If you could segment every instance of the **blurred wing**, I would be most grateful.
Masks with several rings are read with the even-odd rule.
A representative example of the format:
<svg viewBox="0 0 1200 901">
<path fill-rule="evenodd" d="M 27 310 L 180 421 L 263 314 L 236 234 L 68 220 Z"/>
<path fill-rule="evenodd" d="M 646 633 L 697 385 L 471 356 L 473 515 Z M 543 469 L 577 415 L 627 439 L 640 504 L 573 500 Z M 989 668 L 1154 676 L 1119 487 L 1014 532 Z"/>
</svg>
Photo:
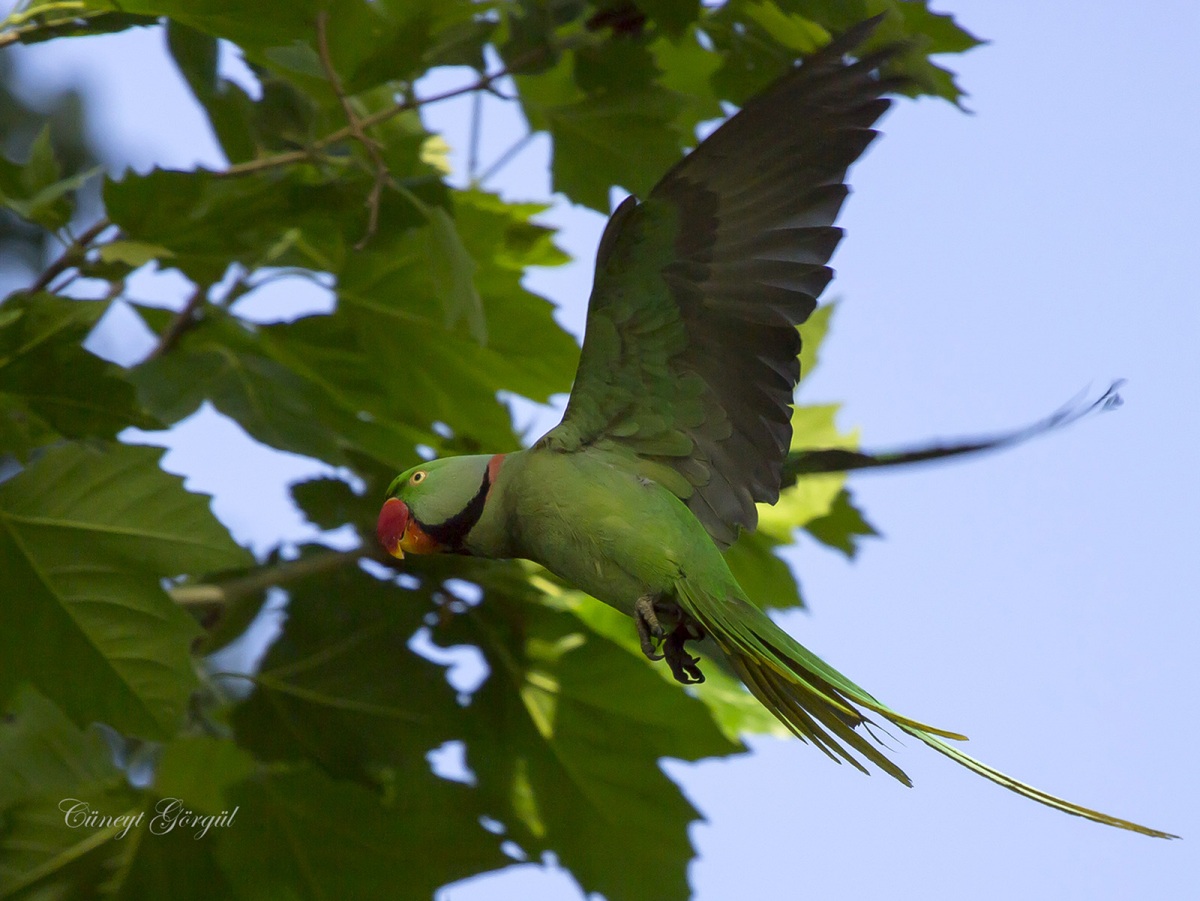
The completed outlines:
<svg viewBox="0 0 1200 901">
<path fill-rule="evenodd" d="M 826 265 L 842 233 L 832 225 L 846 196 L 845 173 L 876 135 L 871 127 L 890 104 L 882 96 L 904 82 L 880 77 L 877 69 L 893 50 L 848 63 L 843 56 L 863 41 L 875 23 L 863 23 L 803 63 L 750 102 L 668 172 L 642 203 L 630 196 L 614 213 L 601 240 L 580 363 L 564 419 L 538 443 L 557 452 L 598 452 L 665 485 L 685 501 L 720 547 L 734 542 L 739 527 L 753 528 L 758 520 L 754 503 L 778 500 L 782 465 L 790 443 L 790 407 L 799 374 L 797 325 L 807 318 L 833 273 Z"/>
</svg>

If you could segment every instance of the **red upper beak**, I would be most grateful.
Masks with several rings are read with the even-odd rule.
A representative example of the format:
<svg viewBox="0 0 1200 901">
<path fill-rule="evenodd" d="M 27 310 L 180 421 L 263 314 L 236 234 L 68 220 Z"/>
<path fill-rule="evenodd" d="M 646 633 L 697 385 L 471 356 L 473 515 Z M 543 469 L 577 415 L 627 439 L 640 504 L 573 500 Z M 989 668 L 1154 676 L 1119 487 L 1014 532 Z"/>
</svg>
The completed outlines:
<svg viewBox="0 0 1200 901">
<path fill-rule="evenodd" d="M 404 558 L 404 552 L 401 546 L 401 541 L 407 528 L 410 518 L 410 510 L 404 502 L 396 498 L 389 498 L 384 504 L 381 510 L 377 526 L 377 537 L 381 544 L 388 553 L 398 558 Z"/>
</svg>

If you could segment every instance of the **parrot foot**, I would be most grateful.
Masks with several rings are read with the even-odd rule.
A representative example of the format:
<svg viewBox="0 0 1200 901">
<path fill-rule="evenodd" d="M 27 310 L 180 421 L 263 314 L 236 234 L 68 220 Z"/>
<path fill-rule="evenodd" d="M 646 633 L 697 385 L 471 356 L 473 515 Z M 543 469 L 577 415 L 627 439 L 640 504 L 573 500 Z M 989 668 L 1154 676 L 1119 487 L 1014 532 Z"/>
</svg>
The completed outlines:
<svg viewBox="0 0 1200 901">
<path fill-rule="evenodd" d="M 690 640 L 701 641 L 706 634 L 703 628 L 672 603 L 660 609 L 677 623 L 669 633 L 659 622 L 657 605 L 663 603 L 651 596 L 643 596 L 636 601 L 634 607 L 634 618 L 642 650 L 648 659 L 655 661 L 665 658 L 674 678 L 682 684 L 696 684 L 706 680 L 699 667 L 699 658 L 691 656 L 686 649 L 686 642 Z"/>
<path fill-rule="evenodd" d="M 686 649 L 686 642 L 690 640 L 701 640 L 706 636 L 703 628 L 689 619 L 684 619 L 667 637 L 664 643 L 665 657 L 675 679 L 682 684 L 696 684 L 704 682 L 705 678 L 699 667 L 700 658 L 691 656 Z"/>
<path fill-rule="evenodd" d="M 634 607 L 634 619 L 643 653 L 648 659 L 655 661 L 663 659 L 665 654 L 657 652 L 655 645 L 656 640 L 661 642 L 665 633 L 658 621 L 654 607 L 655 599 L 651 596 L 642 596 L 636 601 Z"/>
</svg>

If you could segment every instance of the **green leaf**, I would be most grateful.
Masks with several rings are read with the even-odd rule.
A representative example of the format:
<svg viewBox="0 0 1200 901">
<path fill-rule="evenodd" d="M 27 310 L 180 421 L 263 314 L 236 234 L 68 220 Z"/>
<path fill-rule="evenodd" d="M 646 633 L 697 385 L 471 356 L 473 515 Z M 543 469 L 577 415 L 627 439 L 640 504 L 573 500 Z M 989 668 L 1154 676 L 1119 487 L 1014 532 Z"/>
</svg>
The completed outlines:
<svg viewBox="0 0 1200 901">
<path fill-rule="evenodd" d="M 253 437 L 269 446 L 340 462 L 341 439 L 336 431 L 329 429 L 322 413 L 329 404 L 317 388 L 270 356 L 262 345 L 259 329 L 241 323 L 220 309 L 206 309 L 202 319 L 184 334 L 170 353 L 143 363 L 131 373 L 131 380 L 137 385 L 145 404 L 166 422 L 173 423 L 191 414 L 204 401 L 209 399 L 218 410 L 236 420 Z"/>
<path fill-rule="evenodd" d="M 117 240 L 102 245 L 98 250 L 99 258 L 105 262 L 126 264 L 132 268 L 137 268 L 156 260 L 167 260 L 172 256 L 171 251 L 159 245 L 135 241 Z"/>
<path fill-rule="evenodd" d="M 265 57 L 278 68 L 318 80 L 326 78 L 320 57 L 314 47 L 304 41 L 296 39 L 287 45 L 268 48 L 265 52 Z"/>
<path fill-rule="evenodd" d="M 5 302 L 6 317 L 0 323 L 0 452 L 8 451 L 24 459 L 32 449 L 53 439 L 55 433 L 71 438 L 95 437 L 112 438 L 125 427 L 155 428 L 159 423 L 139 407 L 135 390 L 119 368 L 86 351 L 81 344 L 107 306 L 104 302 L 65 300 L 45 293 L 27 297 L 17 297 Z"/>
<path fill-rule="evenodd" d="M 723 64 L 713 77 L 714 88 L 720 97 L 740 106 L 782 74 L 799 56 L 798 51 L 778 43 L 763 26 L 752 21 L 749 11 L 764 5 L 750 0 L 732 0 L 701 20 L 702 30 L 710 39 Z"/>
<path fill-rule="evenodd" d="M 176 727 L 195 682 L 188 647 L 196 632 L 193 622 L 168 599 L 159 584 L 164 577 L 245 565 L 250 559 L 211 514 L 204 499 L 184 491 L 178 479 L 158 469 L 158 449 L 117 445 L 98 450 L 69 445 L 49 450 L 30 467 L 0 487 L 0 566 L 12 625 L 0 632 L 0 657 L 7 665 L 0 677 L 0 692 L 19 680 L 29 680 L 79 723 L 105 722 L 122 731 L 149 737 L 163 737 Z"/>
<path fill-rule="evenodd" d="M 309 184 L 296 174 L 258 178 L 224 179 L 204 170 L 185 172 L 155 170 L 144 176 L 129 174 L 121 181 L 105 183 L 104 199 L 110 218 L 121 227 L 128 239 L 165 248 L 170 252 L 169 265 L 177 267 L 200 285 L 217 282 L 233 262 L 241 263 L 249 269 L 265 265 L 281 266 L 296 265 L 324 271 L 337 265 L 361 228 L 361 206 L 369 187 L 347 178 L 335 184 Z"/>
<path fill-rule="evenodd" d="M 409 0 L 405 3 L 301 0 L 259 0 L 249 16 L 243 8 L 218 0 L 124 0 L 122 8 L 140 13 L 169 16 L 172 21 L 216 38 L 228 39 L 238 45 L 251 63 L 272 68 L 287 75 L 305 93 L 322 94 L 331 105 L 335 104 L 316 51 L 316 21 L 318 10 L 329 11 L 327 37 L 332 62 L 348 93 L 355 94 L 385 82 L 411 80 L 434 64 L 449 64 L 481 57 L 481 40 L 491 29 L 477 20 L 478 7 L 465 0 Z"/>
<path fill-rule="evenodd" d="M 207 813 L 209 800 L 221 786 L 248 775 L 246 760 L 230 743 L 207 738 L 180 739 L 168 745 L 157 777 L 159 795 L 134 792 L 113 761 L 113 752 L 95 728 L 80 730 L 46 698 L 24 685 L 6 705 L 6 719 L 0 726 L 0 752 L 6 764 L 0 779 L 0 881 L 4 897 L 23 888 L 35 888 L 35 896 L 93 897 L 102 891 L 124 898 L 160 897 L 169 887 L 171 897 L 206 899 L 227 884 L 211 858 L 216 834 L 197 841 L 193 826 L 170 828 L 155 806 L 159 797 L 184 799 L 187 809 Z M 202 799 L 203 805 L 190 802 L 193 795 Z M 195 778 L 181 779 L 181 770 Z M 182 877 L 186 885 L 172 885 Z"/>
<path fill-rule="evenodd" d="M 790 731 L 745 689 L 740 680 L 730 671 L 724 658 L 706 656 L 702 668 L 706 678 L 705 682 L 689 686 L 688 692 L 705 704 L 714 722 L 728 740 L 740 746 L 740 736 L 749 733 L 790 737 Z M 638 660 L 645 662 L 635 630 L 629 617 L 581 592 L 568 588 L 543 571 L 529 580 L 548 596 L 549 604 L 557 609 L 568 610 L 594 631 L 625 650 Z M 651 670 L 659 675 L 672 687 L 677 686 L 667 666 L 650 664 Z M 789 572 L 788 577 L 795 592 L 794 579 Z M 704 648 L 693 646 L 693 650 L 704 653 Z"/>
<path fill-rule="evenodd" d="M 209 307 L 198 324 L 185 333 L 171 352 L 138 366 L 130 375 L 147 407 L 169 423 L 190 415 L 205 399 L 237 422 L 254 438 L 270 446 L 341 464 L 346 463 L 345 451 L 352 446 L 390 465 L 409 458 L 417 443 L 437 443 L 437 436 L 427 430 L 409 425 L 410 410 L 392 404 L 373 372 L 371 363 L 342 316 L 309 316 L 288 324 L 261 327 L 242 323 L 218 308 Z M 156 311 L 142 310 L 148 318 Z"/>
<path fill-rule="evenodd" d="M 209 815 L 219 815 L 233 807 L 229 800 L 228 791 L 230 787 L 256 772 L 257 766 L 253 758 L 229 740 L 206 736 L 185 736 L 176 737 L 164 747 L 155 776 L 154 789 L 157 797 L 179 799 L 188 809 Z"/>
<path fill-rule="evenodd" d="M 522 288 L 523 266 L 557 261 L 562 255 L 548 246 L 548 233 L 529 223 L 532 207 L 508 204 L 481 192 L 459 192 L 453 215 L 461 241 L 475 263 L 474 284 L 484 302 L 488 343 L 481 346 L 463 326 L 448 331 L 440 314 L 439 288 L 429 266 L 426 238 L 419 229 L 381 235 L 339 276 L 339 315 L 343 313 L 372 369 L 372 378 L 386 393 L 401 422 L 444 422 L 458 436 L 469 437 L 473 446 L 486 450 L 515 447 L 509 411 L 496 400 L 496 391 L 506 390 L 540 401 L 567 388 L 580 351 L 572 338 L 554 322 L 552 304 Z M 538 354 L 528 354 L 530 335 L 539 335 Z"/>
<path fill-rule="evenodd" d="M 953 73 L 929 60 L 930 54 L 963 52 L 979 45 L 981 41 L 957 25 L 951 16 L 928 10 L 927 0 L 893 0 L 889 5 L 896 14 L 886 18 L 871 40 L 871 46 L 880 46 L 887 43 L 906 43 L 909 48 L 895 64 L 896 69 L 909 76 L 917 86 L 918 92 L 939 96 L 961 107 L 964 94 L 955 82 Z"/>
<path fill-rule="evenodd" d="M 926 39 L 922 48 L 926 54 L 963 53 L 984 43 L 958 24 L 952 15 L 935 12 L 928 8 L 927 0 L 897 0 L 893 6 L 903 19 L 904 27 L 912 33 L 920 35 Z"/>
<path fill-rule="evenodd" d="M 497 49 L 506 65 L 525 75 L 554 71 L 564 58 L 559 41 L 560 32 L 577 31 L 585 8 L 571 1 L 550 3 L 520 1 L 510 6 L 497 34 Z"/>
<path fill-rule="evenodd" d="M 141 811 L 137 794 L 123 785 L 85 786 L 79 797 L 43 796 L 26 801 L 7 812 L 0 830 L 0 882 L 6 897 L 37 898 L 96 898 L 130 850 L 133 830 L 130 824 Z M 82 821 L 74 827 L 66 823 L 67 814 L 60 805 L 65 801 L 79 801 L 88 806 L 75 808 Z M 110 825 L 86 826 L 88 813 L 105 817 Z"/>
<path fill-rule="evenodd" d="M 103 824 L 86 825 L 86 812 L 117 817 L 136 812 L 136 795 L 127 785 L 123 774 L 114 764 L 111 750 L 95 728 L 81 729 L 43 695 L 27 684 L 20 686 L 0 704 L 5 716 L 0 723 L 0 758 L 5 762 L 0 774 L 0 893 L 5 897 L 37 885 L 36 891 L 21 897 L 91 897 L 108 876 L 122 850 L 113 844 L 124 829 L 124 819 L 107 829 Z"/>
<path fill-rule="evenodd" d="M 499 841 L 479 827 L 482 808 L 472 789 L 434 776 L 426 759 L 431 750 L 464 734 L 466 718 L 440 668 L 406 646 L 432 605 L 429 590 L 405 591 L 351 566 L 295 584 L 283 632 L 264 659 L 254 694 L 235 709 L 232 720 L 239 745 L 263 760 L 302 765 L 300 771 L 286 778 L 254 779 L 234 791 L 230 801 L 241 804 L 246 818 L 239 824 L 256 834 L 255 860 L 242 854 L 231 835 L 222 845 L 221 860 L 231 879 L 251 886 L 261 878 L 260 840 L 269 847 L 284 837 L 278 830 L 287 822 L 292 838 L 274 853 L 267 884 L 277 886 L 294 884 L 306 868 L 325 874 L 325 855 L 338 854 L 338 864 L 327 877 L 357 898 L 392 897 L 399 879 L 414 893 L 430 892 L 439 885 L 506 862 L 497 849 Z M 306 771 L 305 761 L 316 764 L 340 783 Z M 380 853 L 376 843 L 389 843 L 387 853 Z"/>
<path fill-rule="evenodd" d="M 239 745 L 263 761 L 313 761 L 335 777 L 352 779 L 374 786 L 403 786 L 406 779 L 429 776 L 424 757 L 433 749 L 459 735 L 462 720 L 442 668 L 411 651 L 406 645 L 432 606 L 428 591 L 407 591 L 371 577 L 352 564 L 334 572 L 306 579 L 292 589 L 284 631 L 268 652 L 257 675 L 255 693 L 234 711 L 232 721 Z"/>
<path fill-rule="evenodd" d="M 331 530 L 350 522 L 362 509 L 363 501 L 346 482 L 338 479 L 321 478 L 296 483 L 291 486 L 292 497 L 310 521 L 322 529 Z M 373 498 L 371 504 L 372 511 L 376 504 Z"/>
<path fill-rule="evenodd" d="M 28 160 L 22 165 L 0 158 L 0 202 L 21 217 L 51 230 L 63 228 L 70 220 L 74 210 L 67 197 L 100 171 L 100 167 L 90 168 L 62 179 L 62 169 L 54 154 L 48 122 L 38 134 L 31 147 Z"/>
<path fill-rule="evenodd" d="M 27 460 L 35 449 L 51 443 L 61 436 L 43 419 L 32 412 L 22 399 L 0 392 L 0 453 L 11 455 L 20 461 Z"/>
<path fill-rule="evenodd" d="M 523 111 L 532 131 L 548 131 L 551 125 L 544 111 L 582 101 L 586 97 L 575 81 L 573 67 L 573 56 L 563 54 L 554 65 L 534 75 L 522 74 L 514 77 Z"/>
<path fill-rule="evenodd" d="M 837 306 L 837 301 L 820 305 L 799 328 L 802 341 L 800 360 L 801 379 L 805 378 L 819 365 L 819 351 L 828 333 L 833 314 Z"/>
<path fill-rule="evenodd" d="M 599 93 L 624 94 L 643 91 L 650 88 L 658 72 L 653 56 L 642 41 L 622 40 L 582 46 L 574 52 L 574 79 L 579 88 L 588 95 Z"/>
<path fill-rule="evenodd" d="M 828 42 L 830 36 L 828 31 L 817 23 L 794 13 L 786 13 L 770 0 L 760 0 L 760 2 L 747 3 L 742 6 L 743 15 L 757 26 L 776 43 L 797 55 L 809 55 Z"/>
<path fill-rule="evenodd" d="M 221 0 L 122 0 L 121 7 L 128 12 L 157 16 L 165 15 L 191 28 L 233 41 L 256 58 L 264 48 L 284 45 L 295 39 L 313 39 L 316 12 L 320 5 L 314 0 L 259 0 L 249 16 L 244 7 Z M 339 11 L 344 10 L 349 15 L 354 13 L 358 3 L 338 3 Z"/>
<path fill-rule="evenodd" d="M 244 781 L 233 790 L 231 800 L 239 809 L 237 821 L 218 836 L 217 859 L 239 898 L 251 901 L 285 898 L 352 898 L 361 901 L 393 901 L 397 898 L 430 898 L 440 886 L 511 862 L 498 850 L 499 839 L 484 830 L 470 801 L 470 788 L 428 776 L 424 781 L 398 784 L 395 797 L 382 797 L 352 783 L 340 782 L 315 769 L 306 768 Z"/>
<path fill-rule="evenodd" d="M 735 577 L 751 601 L 763 608 L 788 608 L 805 606 L 795 577 L 787 563 L 773 553 L 773 549 L 790 542 L 780 540 L 761 530 L 751 533 L 743 533 L 725 553 L 725 559 Z"/>
<path fill-rule="evenodd" d="M 825 515 L 809 521 L 803 528 L 820 542 L 841 552 L 850 559 L 855 558 L 859 549 L 859 538 L 863 536 L 875 536 L 879 534 L 852 502 L 850 492 L 844 488 L 837 495 L 829 512 Z"/>
<path fill-rule="evenodd" d="M 231 823 L 211 827 L 208 833 L 197 838 L 200 827 L 178 825 L 168 830 L 166 819 L 157 827 L 158 833 L 148 831 L 150 824 L 159 813 L 146 801 L 141 809 L 144 813 L 142 828 L 119 843 L 123 858 L 115 874 L 104 885 L 105 891 L 124 901 L 139 901 L 150 898 L 170 898 L 174 901 L 207 901 L 214 898 L 232 898 L 237 896 L 228 878 L 218 864 L 215 854 L 218 842 L 224 833 L 231 832 L 244 841 L 240 810 Z"/>
<path fill-rule="evenodd" d="M 22 170 L 21 175 L 22 184 L 28 197 L 34 197 L 45 188 L 59 181 L 61 177 L 61 167 L 55 157 L 51 137 L 50 127 L 48 123 L 40 131 L 32 144 L 29 157 Z"/>
<path fill-rule="evenodd" d="M 157 18 L 112 12 L 117 6 L 104 0 L 66 0 L 44 4 L 24 3 L 25 9 L 13 11 L 0 25 L 5 35 L 16 34 L 21 43 L 32 44 L 64 37 L 97 35 L 122 31 L 132 27 L 159 25 Z"/>
<path fill-rule="evenodd" d="M 683 138 L 674 123 L 686 104 L 673 92 L 656 85 L 638 91 L 591 95 L 575 103 L 541 110 L 554 142 L 552 170 L 554 189 L 565 194 L 572 200 L 602 212 L 609 212 L 609 188 L 619 185 L 643 197 L 658 179 L 680 157 Z"/>
<path fill-rule="evenodd" d="M 255 148 L 251 125 L 254 119 L 255 105 L 238 85 L 221 77 L 219 73 L 219 44 L 217 38 L 189 27 L 173 19 L 168 19 L 166 26 L 167 48 L 196 99 L 205 111 L 226 156 L 232 161 L 243 161 L 253 156 Z"/>
<path fill-rule="evenodd" d="M 666 682 L 630 652 L 608 641 L 571 614 L 551 610 L 492 588 L 469 614 L 456 617 L 445 632 L 434 632 L 441 641 L 470 641 L 482 648 L 493 673 L 472 698 L 467 751 L 488 814 L 509 826 L 508 834 L 532 856 L 551 848 L 587 892 L 599 892 L 610 898 L 678 900 L 689 896 L 685 866 L 692 852 L 686 829 L 697 813 L 661 771 L 658 760 L 666 756 L 689 760 L 738 750 L 716 727 L 706 709 L 677 686 Z"/>
<path fill-rule="evenodd" d="M 686 104 L 675 122 L 686 142 L 692 145 L 696 142 L 687 140 L 693 134 L 697 123 L 724 117 L 724 112 L 712 87 L 712 77 L 722 63 L 720 57 L 699 43 L 694 26 L 676 40 L 660 38 L 651 45 L 656 67 L 662 72 L 656 81 L 682 98 Z"/>
<path fill-rule="evenodd" d="M 352 33 L 345 35 L 340 50 L 333 58 L 341 71 L 350 73 L 345 79 L 347 92 L 357 93 L 380 84 L 410 80 L 433 65 L 471 65 L 481 71 L 484 67 L 482 46 L 486 36 L 495 28 L 495 22 L 482 21 L 475 4 L 458 0 L 403 0 L 403 2 L 383 2 L 376 5 L 381 21 L 379 36 L 369 42 Z M 335 18 L 333 31 L 336 35 L 338 22 Z M 342 66 L 343 57 L 349 61 Z"/>
<path fill-rule="evenodd" d="M 111 751 L 104 739 L 94 727 L 82 731 L 52 702 L 28 684 L 19 684 L 10 697 L 0 703 L 4 718 L 0 723 L 0 758 L 6 762 L 0 773 L 0 811 L 4 811 L 27 799 L 44 795 L 71 796 L 82 787 L 120 782 L 124 775 L 114 764 Z"/>
<path fill-rule="evenodd" d="M 898 43 L 909 47 L 891 66 L 910 77 L 916 85 L 915 93 L 930 93 L 960 104 L 962 94 L 951 73 L 929 62 L 929 53 L 962 52 L 980 43 L 949 16 L 929 11 L 925 0 L 881 0 L 869 3 L 859 0 L 731 0 L 700 19 L 699 27 L 712 41 L 724 64 L 714 78 L 719 94 L 740 106 L 801 57 L 825 43 L 829 35 L 839 33 L 872 15 L 889 11 L 867 44 L 867 50 Z"/>
<path fill-rule="evenodd" d="M 427 263 L 431 267 L 432 279 L 445 310 L 445 327 L 450 330 L 458 321 L 465 320 L 474 339 L 481 344 L 486 344 L 487 330 L 480 294 L 474 286 L 475 261 L 462 243 L 453 221 L 445 209 L 427 205 L 406 190 L 405 195 L 425 218 L 428 225 Z"/>
<path fill-rule="evenodd" d="M 845 481 L 845 475 L 841 473 L 809 475 L 783 490 L 777 503 L 772 506 L 758 504 L 759 517 L 758 532 L 782 543 L 790 543 L 795 529 L 814 519 L 828 514 Z M 792 420 L 793 432 L 792 449 L 816 447 L 857 447 L 857 433 L 841 434 L 835 425 L 836 405 L 798 406 L 794 408 Z"/>
<path fill-rule="evenodd" d="M 446 306 L 448 328 L 461 319 L 465 319 L 473 338 L 481 344 L 486 344 L 487 334 L 481 298 L 473 283 L 476 265 L 463 245 L 451 219 L 443 208 L 429 209 L 429 221 L 431 234 L 429 259 Z"/>
<path fill-rule="evenodd" d="M 648 17 L 657 22 L 671 35 L 677 36 L 699 16 L 701 4 L 698 0 L 640 0 L 638 8 L 644 11 Z"/>
</svg>

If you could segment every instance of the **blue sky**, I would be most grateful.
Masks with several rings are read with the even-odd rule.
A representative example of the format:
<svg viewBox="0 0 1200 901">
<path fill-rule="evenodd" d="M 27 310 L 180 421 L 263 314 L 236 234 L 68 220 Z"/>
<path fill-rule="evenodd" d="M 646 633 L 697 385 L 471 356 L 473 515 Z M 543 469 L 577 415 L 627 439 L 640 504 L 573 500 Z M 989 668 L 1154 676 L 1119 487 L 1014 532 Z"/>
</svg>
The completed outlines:
<svg viewBox="0 0 1200 901">
<path fill-rule="evenodd" d="M 1200 317 L 1195 276 L 1200 257 L 1200 129 L 1198 125 L 1200 8 L 1190 3 L 1003 4 L 961 0 L 952 9 L 964 25 L 993 43 L 947 61 L 968 93 L 969 116 L 940 101 L 899 102 L 882 124 L 884 136 L 855 170 L 830 297 L 842 300 L 821 362 L 800 400 L 845 402 L 840 424 L 860 427 L 867 448 L 994 431 L 1036 420 L 1089 386 L 1095 397 L 1116 377 L 1127 378 L 1124 407 L 1011 451 L 964 463 L 854 478 L 857 500 L 884 534 L 850 564 L 806 541 L 791 555 L 813 610 L 783 617 L 788 630 L 886 702 L 911 715 L 968 733 L 972 754 L 1047 791 L 1190 838 L 1167 844 L 1048 811 L 982 780 L 910 741 L 896 754 L 916 788 L 840 767 L 797 741 L 752 740 L 753 754 L 719 762 L 665 765 L 707 819 L 691 831 L 700 855 L 690 871 L 696 899 L 921 897 L 932 900 L 1193 898 L 1200 866 L 1191 843 L 1200 838 L 1200 784 L 1192 758 L 1200 735 L 1195 716 L 1200 477 L 1192 459 L 1200 445 Z M 150 32 L 13 50 L 30 85 L 82 84 L 111 158 L 137 166 L 220 164 L 220 155 Z M 192 422 L 172 438 L 170 466 L 216 497 L 216 510 L 247 542 L 306 533 L 278 483 L 264 480 L 244 437 L 210 419 Z M 579 264 L 535 276 L 534 285 L 563 305 L 562 321 L 579 329 L 601 217 L 560 205 L 550 215 Z M 443 890 L 440 901 L 580 898 L 571 878 L 553 867 L 529 865 Z M 536 141 L 493 184 L 515 199 L 546 198 L 545 147 Z M 461 148 L 465 108 L 447 105 L 428 120 Z M 281 482 L 313 471 L 312 463 L 297 458 L 269 463 Z M 137 341 L 115 331 L 107 340 L 133 353 Z"/>
</svg>

